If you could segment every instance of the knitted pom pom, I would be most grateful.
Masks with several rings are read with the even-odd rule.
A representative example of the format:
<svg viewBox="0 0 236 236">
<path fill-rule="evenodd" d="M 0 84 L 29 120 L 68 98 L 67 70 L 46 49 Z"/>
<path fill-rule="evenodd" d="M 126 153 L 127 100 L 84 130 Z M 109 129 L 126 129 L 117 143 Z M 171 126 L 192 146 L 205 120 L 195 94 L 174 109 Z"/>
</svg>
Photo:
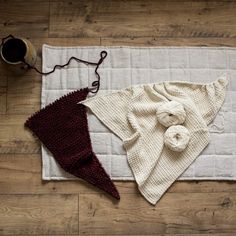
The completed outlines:
<svg viewBox="0 0 236 236">
<path fill-rule="evenodd" d="M 156 113 L 158 121 L 164 126 L 167 127 L 169 127 L 173 125 L 178 125 L 183 124 L 186 118 L 186 113 L 184 108 L 182 104 L 176 101 L 169 101 L 159 106 Z"/>
<path fill-rule="evenodd" d="M 164 142 L 166 146 L 167 147 L 171 150 L 173 151 L 180 152 L 184 150 L 187 146 L 189 142 L 190 138 L 190 134 L 188 130 L 184 126 L 180 125 L 175 125 L 177 126 L 172 126 L 167 129 L 164 135 Z"/>
</svg>

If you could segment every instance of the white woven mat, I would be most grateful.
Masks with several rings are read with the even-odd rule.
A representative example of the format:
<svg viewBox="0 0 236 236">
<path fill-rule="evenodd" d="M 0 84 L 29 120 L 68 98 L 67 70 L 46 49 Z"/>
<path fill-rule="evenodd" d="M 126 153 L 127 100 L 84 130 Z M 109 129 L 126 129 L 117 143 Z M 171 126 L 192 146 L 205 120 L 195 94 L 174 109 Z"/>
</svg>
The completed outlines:
<svg viewBox="0 0 236 236">
<path fill-rule="evenodd" d="M 221 74 L 226 72 L 231 78 L 227 93 L 226 100 L 215 120 L 210 126 L 211 136 L 211 143 L 205 150 L 180 178 L 182 180 L 236 180 L 236 48 L 214 47 L 209 48 L 205 47 L 56 47 L 45 45 L 43 47 L 43 70 L 46 72 L 52 69 L 55 64 L 64 64 L 72 55 L 90 61 L 98 61 L 99 57 L 100 51 L 105 50 L 109 53 L 107 57 L 99 70 L 101 77 L 101 87 L 100 94 L 130 86 L 133 84 L 158 82 L 172 80 L 180 80 L 205 83 L 213 81 Z M 89 113 L 89 126 L 93 148 L 105 169 L 114 180 L 133 180 L 133 176 L 127 162 L 125 152 L 122 146 L 121 140 L 103 126 L 95 116 Z M 46 77 L 43 77 L 42 92 L 42 107 L 70 91 L 89 86 L 95 78 L 94 73 L 94 68 L 74 62 L 66 69 L 58 70 L 54 73 Z M 51 180 L 74 179 L 72 176 L 64 172 L 56 163 L 52 156 L 42 146 L 42 153 L 43 165 L 42 178 L 46 180 Z"/>
</svg>

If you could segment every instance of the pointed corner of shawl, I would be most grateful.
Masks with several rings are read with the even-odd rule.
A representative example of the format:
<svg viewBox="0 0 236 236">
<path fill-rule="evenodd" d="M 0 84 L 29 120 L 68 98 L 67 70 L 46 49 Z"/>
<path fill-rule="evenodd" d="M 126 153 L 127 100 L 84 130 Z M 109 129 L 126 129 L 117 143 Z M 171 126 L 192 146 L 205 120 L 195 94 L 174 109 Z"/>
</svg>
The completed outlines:
<svg viewBox="0 0 236 236">
<path fill-rule="evenodd" d="M 213 83 L 215 85 L 219 87 L 226 88 L 229 83 L 230 79 L 230 77 L 228 73 L 223 73 L 223 74 L 219 76 L 220 77 L 216 79 Z"/>
</svg>

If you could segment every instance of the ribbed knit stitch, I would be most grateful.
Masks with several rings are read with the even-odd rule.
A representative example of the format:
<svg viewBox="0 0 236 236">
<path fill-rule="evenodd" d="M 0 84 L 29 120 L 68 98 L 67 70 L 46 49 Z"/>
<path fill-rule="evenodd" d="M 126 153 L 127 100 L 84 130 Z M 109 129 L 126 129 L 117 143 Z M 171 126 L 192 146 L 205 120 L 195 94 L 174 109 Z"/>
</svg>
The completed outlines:
<svg viewBox="0 0 236 236">
<path fill-rule="evenodd" d="M 223 103 L 225 95 L 225 89 L 228 82 L 226 76 L 223 76 L 210 84 L 198 84 L 186 82 L 166 82 L 154 84 L 139 85 L 102 96 L 88 99 L 82 102 L 84 105 L 88 106 L 97 117 L 118 136 L 122 139 L 125 148 L 127 152 L 127 158 L 141 193 L 150 203 L 155 204 L 172 184 L 188 167 L 204 149 L 209 144 L 209 133 L 207 125 L 212 121 Z M 186 120 L 182 125 L 186 127 L 190 133 L 190 140 L 188 145 L 184 151 L 180 152 L 174 152 L 164 146 L 164 134 L 167 128 L 157 122 L 156 111 L 152 108 L 168 101 L 176 101 L 182 104 L 186 112 Z"/>
</svg>

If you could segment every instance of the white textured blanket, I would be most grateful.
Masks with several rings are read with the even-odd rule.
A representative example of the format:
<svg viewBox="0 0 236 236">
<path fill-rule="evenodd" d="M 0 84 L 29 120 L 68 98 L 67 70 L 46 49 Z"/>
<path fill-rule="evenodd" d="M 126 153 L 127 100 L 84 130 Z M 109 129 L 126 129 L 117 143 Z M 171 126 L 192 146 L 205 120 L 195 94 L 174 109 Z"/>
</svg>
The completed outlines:
<svg viewBox="0 0 236 236">
<path fill-rule="evenodd" d="M 108 55 L 99 70 L 101 77 L 101 87 L 99 94 L 109 93 L 111 91 L 127 87 L 136 84 L 141 84 L 175 80 L 206 83 L 214 80 L 223 73 L 227 73 L 231 79 L 226 96 L 225 102 L 213 123 L 210 126 L 211 136 L 211 140 L 210 144 L 191 166 L 187 170 L 180 178 L 182 180 L 236 180 L 236 78 L 236 48 L 177 47 L 86 47 L 55 47 L 43 45 L 43 70 L 46 72 L 52 69 L 55 64 L 64 64 L 72 55 L 83 59 L 96 62 L 99 58 L 100 51 L 107 50 Z M 113 134 L 93 115 L 89 113 L 89 126 L 93 147 L 95 152 L 112 179 L 121 180 L 133 180 L 133 176 L 129 167 L 125 153 L 120 139 Z M 93 67 L 79 64 L 74 62 L 66 69 L 58 70 L 54 73 L 46 77 L 43 77 L 42 92 L 42 107 L 50 103 L 59 97 L 69 92 L 83 87 L 90 86 L 92 81 L 95 79 Z M 42 146 L 43 170 L 43 179 L 48 180 L 74 179 L 74 177 L 64 172 L 55 162 L 52 156 Z"/>
</svg>

